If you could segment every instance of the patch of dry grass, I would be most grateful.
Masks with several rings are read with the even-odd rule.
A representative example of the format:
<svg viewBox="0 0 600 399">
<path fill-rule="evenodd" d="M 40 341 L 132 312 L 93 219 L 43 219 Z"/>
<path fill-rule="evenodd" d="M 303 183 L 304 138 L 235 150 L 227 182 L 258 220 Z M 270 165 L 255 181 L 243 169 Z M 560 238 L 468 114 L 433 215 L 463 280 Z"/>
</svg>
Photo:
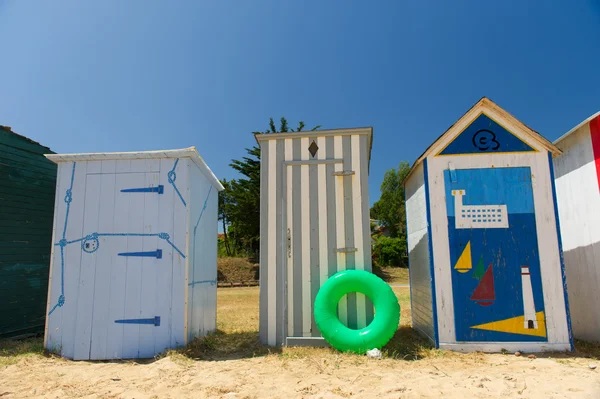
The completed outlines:
<svg viewBox="0 0 600 399">
<path fill-rule="evenodd" d="M 259 265 L 251 262 L 246 258 L 223 257 L 217 259 L 218 281 L 234 282 L 251 281 L 258 280 L 258 273 Z"/>
<path fill-rule="evenodd" d="M 393 267 L 385 267 L 373 266 L 373 273 L 380 277 L 389 284 L 408 284 L 409 280 L 409 268 Z"/>
<path fill-rule="evenodd" d="M 44 356 L 43 341 L 42 337 L 37 338 L 31 338 L 20 340 L 14 340 L 8 339 L 0 340 L 0 365 L 5 366 L 16 363 L 23 358 L 33 356 Z"/>
<path fill-rule="evenodd" d="M 193 358 L 217 360 L 258 356 L 276 353 L 284 359 L 291 358 L 315 359 L 326 357 L 357 357 L 351 354 L 343 354 L 331 348 L 295 347 L 271 348 L 259 344 L 258 337 L 259 297 L 259 287 L 239 288 L 218 289 L 217 332 L 206 337 L 198 339 L 177 353 Z M 409 288 L 399 288 L 392 288 L 398 298 L 401 309 L 401 316 L 398 331 L 389 343 L 382 350 L 384 356 L 397 359 L 414 360 L 426 357 L 439 356 L 443 353 L 435 349 L 411 328 L 410 293 Z"/>
</svg>

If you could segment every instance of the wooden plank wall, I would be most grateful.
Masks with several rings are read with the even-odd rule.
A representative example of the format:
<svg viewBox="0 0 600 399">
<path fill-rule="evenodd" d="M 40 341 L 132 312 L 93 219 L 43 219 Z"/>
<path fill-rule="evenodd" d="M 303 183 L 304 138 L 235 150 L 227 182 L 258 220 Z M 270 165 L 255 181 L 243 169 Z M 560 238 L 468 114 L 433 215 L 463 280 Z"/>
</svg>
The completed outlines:
<svg viewBox="0 0 600 399">
<path fill-rule="evenodd" d="M 0 127 L 0 312 L 3 316 L 0 320 L 0 337 L 14 336 L 29 333 L 42 332 L 44 327 L 49 265 L 50 261 L 53 211 L 56 180 L 56 165 L 45 158 L 42 154 L 53 153 L 49 149 Z"/>
<path fill-rule="evenodd" d="M 594 141 L 600 142 L 600 116 L 584 125 L 557 144 L 564 154 L 554 159 L 555 175 L 555 182 L 562 239 L 573 332 L 574 337 L 590 341 L 600 341 L 600 311 L 596 306 L 592 306 L 600 301 L 600 266 L 600 194 L 598 166 L 600 155 L 594 151 Z"/>
<path fill-rule="evenodd" d="M 423 165 L 420 164 L 406 184 L 407 239 L 408 243 L 412 318 L 413 327 L 428 338 L 431 342 L 435 343 L 433 297 L 432 292 L 432 278 L 430 268 L 430 263 L 428 223 L 426 212 L 426 195 Z"/>
</svg>

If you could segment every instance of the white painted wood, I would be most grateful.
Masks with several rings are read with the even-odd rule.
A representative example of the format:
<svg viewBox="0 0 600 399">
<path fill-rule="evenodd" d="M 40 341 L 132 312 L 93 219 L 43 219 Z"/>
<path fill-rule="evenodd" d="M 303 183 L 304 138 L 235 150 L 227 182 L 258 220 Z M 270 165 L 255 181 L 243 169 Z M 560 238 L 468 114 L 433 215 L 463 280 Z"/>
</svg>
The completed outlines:
<svg viewBox="0 0 600 399">
<path fill-rule="evenodd" d="M 189 252 L 187 249 L 189 217 L 187 207 L 184 207 L 178 196 L 175 194 L 173 207 L 174 217 L 174 224 L 172 234 L 170 233 L 171 240 L 178 249 L 183 252 L 183 256 L 176 250 L 173 254 L 172 305 L 171 347 L 173 348 L 185 345 L 188 338 L 186 334 L 187 326 L 187 317 L 188 303 L 186 275 L 188 268 L 188 264 L 187 260 L 184 256 L 189 256 Z M 202 204 L 195 204 L 193 205 L 189 203 L 189 196 L 187 188 L 190 183 L 188 164 L 184 159 L 181 159 L 176 169 L 176 182 L 181 192 L 189 206 L 202 206 Z M 173 191 L 174 189 L 165 185 L 165 190 Z"/>
<path fill-rule="evenodd" d="M 141 295 L 141 303 L 139 315 L 140 318 L 151 318 L 162 315 L 156 314 L 156 302 L 161 299 L 161 292 L 157 292 L 156 279 L 156 274 L 158 269 L 165 266 L 164 258 L 160 259 L 148 257 L 142 257 Z M 159 195 L 151 195 L 143 194 L 144 205 L 143 228 L 141 231 L 145 234 L 157 234 L 161 232 L 158 230 L 159 200 Z M 155 337 L 156 331 L 165 327 L 162 322 L 160 326 L 148 325 L 140 325 L 139 334 L 139 352 L 138 356 L 141 358 L 148 358 L 154 356 Z M 162 250 L 167 243 L 157 237 L 153 236 L 151 237 L 142 237 L 142 247 L 141 251 L 156 251 L 158 248 Z M 142 187 L 157 187 L 159 184 L 159 177 L 161 175 L 157 172 L 145 173 L 145 181 Z M 160 160 L 151 160 L 159 165 L 153 165 L 152 169 L 160 169 Z"/>
<path fill-rule="evenodd" d="M 80 292 L 84 290 L 79 284 L 81 270 L 82 254 L 81 246 L 77 244 L 65 246 L 64 253 L 64 287 L 65 303 L 62 308 L 57 308 L 55 312 L 62 316 L 62 334 L 60 346 L 62 355 L 69 358 L 74 358 L 74 352 L 76 341 L 77 306 Z M 77 239 L 84 236 L 84 211 L 86 187 L 86 174 L 87 164 L 83 162 L 76 165 L 73 181 L 72 200 L 70 207 L 66 235 L 67 239 Z M 63 202 L 61 206 L 65 209 L 66 205 L 64 201 L 66 189 L 70 188 L 73 163 L 68 163 L 62 171 L 63 175 L 64 189 L 62 195 Z M 64 226 L 64 216 L 54 222 L 61 230 Z M 58 295 L 54 295 L 54 301 L 58 300 Z M 47 317 L 55 317 L 54 313 Z"/>
<path fill-rule="evenodd" d="M 288 234 L 291 240 L 292 231 L 294 233 L 293 214 L 293 167 L 287 166 L 285 168 L 285 182 L 286 198 L 285 202 L 286 210 L 286 230 L 284 233 L 286 238 L 286 244 L 289 247 L 287 251 L 284 251 L 284 256 L 286 260 L 287 268 L 287 282 L 286 286 L 287 294 L 287 327 L 288 335 L 294 331 L 294 308 L 293 304 L 294 292 L 294 275 L 293 271 L 294 247 L 291 242 L 287 242 Z M 284 139 L 284 160 L 287 161 L 293 160 L 293 139 Z"/>
<path fill-rule="evenodd" d="M 124 318 L 129 319 L 146 318 L 141 312 L 142 296 L 143 258 L 135 257 L 127 257 L 126 276 L 125 309 Z M 126 217 L 128 221 L 126 233 L 133 232 L 143 232 L 144 228 L 144 217 L 145 207 L 144 197 L 140 198 L 131 198 L 129 208 L 124 216 Z M 123 358 L 135 358 L 139 357 L 140 333 L 140 328 L 147 328 L 146 324 L 143 327 L 138 324 L 124 324 L 123 347 Z M 124 181 L 125 187 L 131 188 L 136 187 L 143 187 L 145 183 L 145 177 L 143 173 L 130 173 Z M 126 252 L 137 252 L 143 250 L 143 237 L 135 236 L 128 236 L 126 239 Z M 112 237 L 105 240 L 113 240 Z"/>
<path fill-rule="evenodd" d="M 318 166 L 318 205 L 319 219 L 318 223 L 319 239 L 319 257 L 320 285 L 324 284 L 328 277 L 328 254 L 331 249 L 328 246 L 327 217 L 327 202 L 326 165 L 322 164 Z M 317 155 L 320 160 L 326 159 L 327 150 L 325 137 L 318 137 L 316 141 L 319 151 Z"/>
<path fill-rule="evenodd" d="M 123 350 L 124 324 L 115 323 L 115 320 L 122 320 L 126 318 L 125 312 L 127 275 L 128 267 L 127 257 L 122 257 L 113 251 L 111 251 L 112 260 L 109 291 L 109 312 L 107 324 L 107 335 L 106 358 L 111 359 L 118 359 L 123 358 Z M 111 230 L 104 230 L 108 232 L 128 232 L 129 228 L 129 220 L 128 215 L 130 207 L 135 206 L 131 203 L 134 199 L 130 194 L 119 191 L 124 188 L 130 187 L 131 181 L 131 175 L 126 173 L 115 173 L 114 209 L 106 211 L 112 211 L 113 226 Z M 128 237 L 122 237 L 120 245 L 127 250 L 128 242 Z M 107 242 L 108 238 L 102 238 L 103 242 Z"/>
<path fill-rule="evenodd" d="M 310 190 L 309 165 L 301 165 L 300 168 L 301 181 L 300 186 L 301 198 L 305 199 L 301 203 L 301 220 L 302 264 L 302 276 L 303 280 L 302 289 L 302 297 L 303 335 L 309 336 L 311 332 L 311 316 L 312 312 L 311 299 L 311 280 L 317 276 L 311 276 L 310 263 L 310 203 L 308 199 L 310 198 Z M 308 138 L 304 137 L 300 139 L 301 156 L 301 160 L 309 160 L 309 153 L 307 150 L 309 146 L 309 142 Z"/>
<path fill-rule="evenodd" d="M 336 186 L 335 190 L 336 194 L 336 207 L 337 211 L 336 224 L 336 238 L 337 248 L 343 248 L 346 246 L 345 241 L 346 233 L 344 217 L 345 213 L 344 198 L 344 180 L 343 176 L 335 176 Z M 345 296 L 339 301 L 338 312 L 340 320 L 344 325 L 348 325 L 347 304 L 347 296 Z M 342 136 L 334 136 L 334 157 L 339 159 L 343 157 Z M 338 271 L 346 270 L 346 258 L 345 253 L 337 252 L 337 257 Z M 334 168 L 336 172 L 341 172 L 343 169 L 343 164 L 335 164 Z"/>
<path fill-rule="evenodd" d="M 276 141 L 271 141 L 267 145 L 269 156 L 269 167 L 268 199 L 269 203 L 274 205 L 269 207 L 268 222 L 268 262 L 269 266 L 268 273 L 268 282 L 269 298 L 276 298 L 276 233 L 277 235 L 276 226 L 276 187 L 278 183 L 276 179 Z M 272 299 L 268 304 L 268 345 L 275 345 L 276 341 L 276 327 L 277 323 L 276 312 L 276 302 Z"/>
<path fill-rule="evenodd" d="M 406 194 L 407 240 L 409 256 L 409 272 L 411 296 L 411 313 L 413 327 L 419 331 L 433 342 L 435 341 L 431 283 L 428 225 L 427 224 L 424 170 L 423 165 L 419 165 L 411 177 L 406 183 L 405 190 Z"/>
<path fill-rule="evenodd" d="M 71 183 L 73 164 L 70 160 L 77 159 L 65 238 L 64 259 L 65 304 L 47 317 L 45 347 L 72 359 L 108 359 L 152 357 L 168 348 L 185 344 L 187 298 L 185 281 L 188 265 L 190 215 L 203 207 L 204 201 L 190 201 L 189 192 L 191 186 L 205 193 L 212 187 L 203 218 L 202 260 L 194 264 L 193 276 L 216 280 L 216 248 L 218 192 L 223 186 L 215 186 L 204 170 L 192 158 L 180 159 L 175 181 L 188 206 L 177 196 L 168 176 L 176 159 L 143 156 L 138 157 L 80 154 L 53 158 L 58 164 L 58 172 L 53 233 L 53 243 L 58 244 L 63 235 L 66 212 L 65 194 Z M 208 289 L 195 287 L 193 309 L 200 316 L 192 320 L 194 336 L 216 328 L 216 284 L 207 284 Z M 60 246 L 53 245 L 48 301 L 48 313 L 54 308 L 61 294 L 62 275 Z M 150 318 L 161 317 L 160 325 L 115 323 L 115 320 Z M 163 258 L 120 256 L 118 253 L 152 251 L 163 250 Z M 164 193 L 122 193 L 120 189 L 154 187 L 164 186 Z M 86 236 L 90 236 L 91 247 L 85 252 Z M 195 179 L 190 180 L 189 165 L 194 167 Z"/>
<path fill-rule="evenodd" d="M 60 295 L 61 285 L 61 276 L 59 275 L 61 267 L 60 247 L 52 246 L 49 270 L 49 277 L 45 323 L 44 346 L 46 348 L 52 347 L 57 348 L 56 342 L 60 337 L 59 331 L 60 321 L 57 316 L 52 319 L 47 316 L 54 305 L 53 301 L 54 297 Z M 55 196 L 54 209 L 54 214 L 56 219 L 60 220 L 64 219 L 64 214 L 66 211 L 63 207 L 59 207 L 59 203 L 62 201 L 61 194 L 66 190 L 62 181 L 60 181 L 65 179 L 62 177 L 65 166 L 64 164 L 57 166 L 57 175 Z M 52 243 L 56 243 L 62 236 L 62 228 L 53 222 Z M 53 349 L 54 352 L 60 351 L 57 349 Z"/>
<path fill-rule="evenodd" d="M 351 135 L 351 151 L 352 169 L 355 173 L 351 178 L 353 202 L 353 208 L 352 212 L 353 216 L 354 234 L 354 244 L 357 249 L 355 253 L 355 265 L 357 270 L 365 270 L 365 266 L 363 261 L 364 257 L 364 251 L 363 240 L 368 238 L 363 236 L 362 222 L 363 218 L 362 211 L 362 203 L 361 182 L 360 177 L 362 172 L 360 166 L 360 136 L 356 135 Z M 357 313 L 357 327 L 360 329 L 366 327 L 366 302 L 364 294 L 356 293 Z"/>
<path fill-rule="evenodd" d="M 96 253 L 90 255 L 96 257 L 96 261 L 97 267 L 95 273 L 94 289 L 93 290 L 94 295 L 92 319 L 91 334 L 91 344 L 90 359 L 103 359 L 107 358 L 107 343 L 110 338 L 108 334 L 109 326 L 114 323 L 114 320 L 109 320 L 109 312 L 111 299 L 110 292 L 107 288 L 111 286 L 111 280 L 112 264 L 117 256 L 113 251 L 107 250 L 110 245 L 103 245 L 105 240 L 100 237 L 101 246 Z M 98 232 L 110 232 L 114 231 L 115 190 L 116 174 L 100 174 L 97 178 L 89 176 L 88 178 L 94 178 L 99 181 L 100 187 L 100 194 L 98 208 Z M 83 253 L 82 256 L 88 256 L 88 254 Z M 89 210 L 93 214 L 93 208 Z"/>
<path fill-rule="evenodd" d="M 77 299 L 77 312 L 75 328 L 76 340 L 75 338 L 74 357 L 75 360 L 81 360 L 90 359 L 91 334 L 94 298 L 95 277 L 97 256 L 93 254 L 82 252 L 81 257 L 81 267 L 79 283 L 80 290 Z M 83 222 L 84 232 L 94 232 L 98 231 L 98 227 L 99 217 L 98 213 L 99 205 L 99 199 L 101 192 L 101 177 L 97 175 L 88 175 L 86 179 L 85 204 L 87 205 L 83 218 Z"/>
<path fill-rule="evenodd" d="M 589 122 L 599 114 L 596 114 L 580 124 L 557 141 L 557 145 L 563 151 L 563 155 L 554 159 L 555 182 L 563 248 L 573 334 L 575 338 L 591 341 L 600 341 L 600 312 L 590 305 L 600 302 L 600 230 L 600 193 Z"/>
<path fill-rule="evenodd" d="M 205 176 L 218 191 L 222 191 L 224 189 L 220 182 L 208 167 L 203 159 L 198 153 L 195 147 L 191 147 L 184 149 L 168 150 L 133 152 L 95 153 L 55 154 L 46 154 L 43 156 L 56 163 L 64 162 L 101 161 L 109 159 L 120 161 L 138 160 L 167 159 L 191 159 L 198 167 L 202 171 Z M 138 165 L 134 165 L 134 168 L 141 168 L 143 172 L 150 171 L 159 171 L 154 168 L 147 169 Z M 147 164 L 151 166 L 157 164 Z"/>
<path fill-rule="evenodd" d="M 481 343 L 440 343 L 439 348 L 443 350 L 449 350 L 468 353 L 477 351 L 479 352 L 498 353 L 504 351 L 513 352 L 520 351 L 525 353 L 530 352 L 562 352 L 570 350 L 570 343 L 568 342 L 557 342 L 553 343 L 539 342 L 505 342 L 495 343 L 491 342 Z"/>
</svg>

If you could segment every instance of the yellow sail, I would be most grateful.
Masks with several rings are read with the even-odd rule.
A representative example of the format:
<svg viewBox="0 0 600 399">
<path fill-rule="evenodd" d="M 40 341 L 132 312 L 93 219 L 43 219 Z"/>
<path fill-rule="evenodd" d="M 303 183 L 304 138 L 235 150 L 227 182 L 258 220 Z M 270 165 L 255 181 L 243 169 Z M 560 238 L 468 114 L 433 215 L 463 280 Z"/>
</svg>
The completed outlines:
<svg viewBox="0 0 600 399">
<path fill-rule="evenodd" d="M 546 337 L 546 331 L 544 311 L 536 312 L 537 328 L 527 328 L 524 326 L 525 316 L 519 316 L 503 320 L 496 321 L 469 327 L 471 328 L 491 331 L 534 336 L 541 337 Z"/>
<path fill-rule="evenodd" d="M 465 273 L 472 269 L 471 249 L 470 245 L 470 241 L 469 241 L 466 246 L 456 264 L 453 268 L 458 271 L 458 272 Z"/>
</svg>

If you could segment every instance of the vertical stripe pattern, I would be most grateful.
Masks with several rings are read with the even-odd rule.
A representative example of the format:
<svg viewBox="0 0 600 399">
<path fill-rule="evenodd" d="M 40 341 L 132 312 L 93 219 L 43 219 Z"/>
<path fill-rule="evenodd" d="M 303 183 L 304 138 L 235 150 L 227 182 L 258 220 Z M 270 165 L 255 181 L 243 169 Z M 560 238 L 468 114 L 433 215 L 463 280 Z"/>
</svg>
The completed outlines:
<svg viewBox="0 0 600 399">
<path fill-rule="evenodd" d="M 269 321 L 268 336 L 268 341 L 269 345 L 275 345 L 276 341 L 276 328 L 273 322 L 276 317 L 276 293 L 277 251 L 276 239 L 277 233 L 276 229 L 277 223 L 276 212 L 278 199 L 276 195 L 277 189 L 277 168 L 276 155 L 277 141 L 269 141 L 268 146 L 268 166 L 269 170 L 268 195 L 269 206 L 268 209 L 268 245 L 267 254 L 269 267 L 267 271 L 268 277 L 268 295 L 269 299 L 268 306 Z"/>
<path fill-rule="evenodd" d="M 600 115 L 589 122 L 590 134 L 592 143 L 592 147 L 595 161 L 596 171 L 599 188 L 600 190 Z"/>
<path fill-rule="evenodd" d="M 321 337 L 314 320 L 313 304 L 321 285 L 336 272 L 347 269 L 371 270 L 371 259 L 368 196 L 368 137 L 363 134 L 350 135 L 272 139 L 261 141 L 261 185 L 260 326 L 260 341 L 269 345 L 285 345 L 287 337 Z M 350 293 L 340 301 L 339 309 L 340 321 L 352 328 L 363 328 L 373 319 L 372 303 L 361 294 Z M 314 139 L 318 149 L 315 155 L 311 155 L 309 148 Z"/>
<path fill-rule="evenodd" d="M 294 230 L 293 219 L 293 208 L 292 173 L 292 167 L 285 167 L 285 172 L 286 206 L 286 227 L 284 232 L 286 240 L 286 252 L 285 256 L 287 271 L 287 283 L 286 281 L 287 293 L 286 305 L 287 313 L 287 334 L 293 334 L 294 318 L 294 296 L 294 274 L 293 261 L 294 257 L 293 252 L 294 248 L 291 242 L 291 234 Z M 285 139 L 285 159 L 289 160 L 293 159 L 293 154 L 292 139 Z"/>
<path fill-rule="evenodd" d="M 335 204 L 336 220 L 336 246 L 334 249 L 337 254 L 337 263 L 338 271 L 346 270 L 346 254 L 342 252 L 338 252 L 338 249 L 344 248 L 346 244 L 345 239 L 346 235 L 345 224 L 344 180 L 344 176 L 336 176 L 335 179 L 336 200 Z M 338 317 L 343 324 L 348 325 L 347 308 L 347 296 L 345 296 L 339 301 L 338 312 Z M 334 136 L 334 156 L 337 160 L 343 157 L 342 142 L 343 138 L 342 136 Z M 343 164 L 335 164 L 335 172 L 343 172 Z"/>
</svg>

